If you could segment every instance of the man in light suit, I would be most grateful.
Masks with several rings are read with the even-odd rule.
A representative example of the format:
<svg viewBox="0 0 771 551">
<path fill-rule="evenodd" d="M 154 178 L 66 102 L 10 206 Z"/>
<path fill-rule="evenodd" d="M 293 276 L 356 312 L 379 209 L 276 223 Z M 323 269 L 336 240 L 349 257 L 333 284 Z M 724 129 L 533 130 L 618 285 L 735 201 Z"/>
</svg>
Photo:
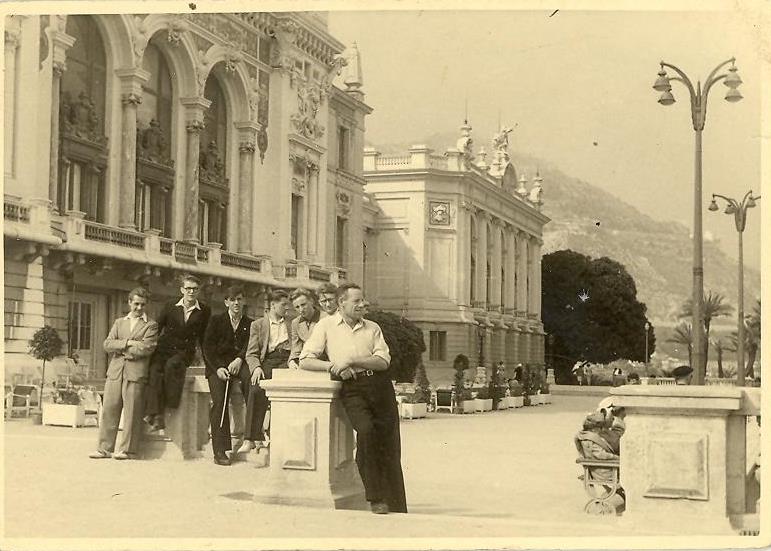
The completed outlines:
<svg viewBox="0 0 771 551">
<path fill-rule="evenodd" d="M 237 453 L 245 453 L 256 447 L 256 442 L 265 442 L 263 427 L 269 404 L 265 391 L 259 386 L 262 379 L 271 379 L 273 370 L 288 367 L 292 335 L 290 322 L 285 317 L 289 304 L 289 297 L 284 290 L 272 290 L 269 297 L 270 308 L 267 314 L 252 323 L 250 329 L 250 335 L 245 357 L 251 375 L 251 385 L 247 405 L 247 417 L 244 443 Z"/>
<path fill-rule="evenodd" d="M 309 337 L 320 317 L 320 311 L 317 306 L 315 294 L 310 290 L 302 288 L 297 288 L 291 293 L 290 297 L 293 306 L 298 315 L 291 321 L 291 348 L 289 360 L 289 368 L 299 368 L 299 357 L 303 346 Z"/>
<path fill-rule="evenodd" d="M 111 355 L 105 384 L 103 410 L 99 434 L 97 450 L 88 456 L 94 459 L 113 458 L 121 460 L 132 459 L 137 456 L 142 426 L 143 396 L 148 374 L 149 358 L 157 346 L 158 334 L 158 327 L 156 322 L 148 318 L 145 309 L 149 294 L 145 288 L 135 288 L 128 295 L 129 314 L 115 321 L 103 345 L 105 351 Z M 123 410 L 124 424 L 122 433 L 116 444 L 119 422 Z"/>
</svg>

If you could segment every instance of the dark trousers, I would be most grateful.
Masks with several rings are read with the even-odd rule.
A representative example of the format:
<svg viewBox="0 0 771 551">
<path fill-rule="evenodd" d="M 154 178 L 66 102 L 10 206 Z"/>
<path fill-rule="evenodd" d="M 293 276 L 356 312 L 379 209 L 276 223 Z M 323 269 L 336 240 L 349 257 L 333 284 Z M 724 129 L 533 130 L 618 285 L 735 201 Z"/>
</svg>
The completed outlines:
<svg viewBox="0 0 771 551">
<path fill-rule="evenodd" d="M 404 482 L 400 459 L 401 450 L 398 409 L 392 384 L 386 372 L 376 372 L 370 376 L 358 375 L 356 379 L 350 379 L 343 382 L 341 393 L 341 400 L 356 433 L 357 440 L 356 461 L 365 490 L 366 499 L 371 502 L 386 502 L 391 512 L 407 512 Z"/>
<path fill-rule="evenodd" d="M 187 368 L 192 360 L 191 354 L 179 352 L 170 356 L 166 355 L 154 355 L 150 362 L 148 382 L 146 392 L 145 415 L 152 416 L 163 416 L 165 408 L 178 408 L 180 401 Z"/>
<path fill-rule="evenodd" d="M 245 362 L 237 375 L 231 377 L 227 396 L 225 395 L 226 381 L 221 380 L 216 374 L 211 374 L 207 377 L 211 396 L 210 425 L 212 441 L 212 447 L 215 454 L 223 454 L 231 449 L 231 439 L 229 409 L 229 396 L 234 385 L 240 385 L 243 395 L 247 394 L 251 385 L 249 370 Z M 223 417 L 223 407 L 225 408 L 224 419 L 220 428 L 220 422 Z"/>
<path fill-rule="evenodd" d="M 245 434 L 244 440 L 260 441 L 264 440 L 263 426 L 267 412 L 269 408 L 269 401 L 264 390 L 258 385 L 251 385 L 248 396 L 247 403 Z M 271 379 L 273 370 L 288 368 L 287 363 L 289 356 L 289 351 L 283 350 L 277 350 L 266 355 L 263 365 L 263 370 L 266 374 L 266 379 Z"/>
</svg>

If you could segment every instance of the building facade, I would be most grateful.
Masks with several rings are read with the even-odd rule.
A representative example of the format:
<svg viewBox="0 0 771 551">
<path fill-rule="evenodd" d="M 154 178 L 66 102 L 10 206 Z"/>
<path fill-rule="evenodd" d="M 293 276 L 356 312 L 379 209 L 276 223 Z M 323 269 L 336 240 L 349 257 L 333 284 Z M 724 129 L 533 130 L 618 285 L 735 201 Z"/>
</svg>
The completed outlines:
<svg viewBox="0 0 771 551">
<path fill-rule="evenodd" d="M 75 15 L 8 16 L 5 22 L 4 301 L 6 377 L 9 381 L 39 377 L 39 362 L 27 354 L 28 340 L 44 323 L 55 327 L 67 343 L 58 367 L 68 364 L 96 379 L 104 376 L 107 358 L 100 347 L 112 320 L 124 311 L 127 290 L 142 284 L 152 291 L 151 316 L 164 301 L 178 295 L 178 277 L 187 271 L 203 278 L 205 299 L 219 306 L 224 285 L 244 283 L 253 314 L 261 315 L 265 290 L 362 279 L 364 181 L 361 172 L 365 116 L 372 111 L 364 102 L 358 50 L 349 49 L 329 34 L 323 13 L 239 13 L 231 14 Z M 340 89 L 332 83 L 342 71 L 344 84 Z"/>
<path fill-rule="evenodd" d="M 510 370 L 519 363 L 544 362 L 544 333 L 541 318 L 541 251 L 543 227 L 549 220 L 541 211 L 541 178 L 537 175 L 528 189 L 524 175 L 518 179 L 508 153 L 508 129 L 494 136 L 491 163 L 483 149 L 474 157 L 470 126 L 464 122 L 457 145 L 440 157 L 425 146 L 413 146 L 407 156 L 386 157 L 371 149 L 364 149 L 364 173 L 367 195 L 364 278 L 368 295 L 376 297 L 379 308 L 407 316 L 423 329 L 427 351 L 423 359 L 432 380 L 450 381 L 452 361 L 457 354 L 467 354 L 472 365 L 482 359 L 488 368 L 502 360 Z"/>
</svg>

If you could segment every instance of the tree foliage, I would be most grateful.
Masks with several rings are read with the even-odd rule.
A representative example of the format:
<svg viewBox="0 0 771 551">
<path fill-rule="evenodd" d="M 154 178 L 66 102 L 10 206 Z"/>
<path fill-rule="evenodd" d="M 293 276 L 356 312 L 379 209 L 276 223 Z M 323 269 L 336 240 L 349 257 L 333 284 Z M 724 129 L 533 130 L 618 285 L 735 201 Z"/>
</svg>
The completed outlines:
<svg viewBox="0 0 771 551">
<path fill-rule="evenodd" d="M 391 362 L 389 368 L 389 377 L 397 382 L 412 382 L 415 377 L 417 365 L 421 362 L 422 354 L 426 349 L 421 329 L 413 322 L 395 314 L 379 310 L 372 310 L 366 317 L 380 326 L 391 355 Z"/>
<path fill-rule="evenodd" d="M 709 350 L 709 340 L 711 321 L 716 318 L 730 315 L 733 311 L 733 307 L 727 303 L 725 297 L 721 294 L 710 290 L 704 297 L 704 309 L 703 307 L 705 337 L 702 348 L 704 353 L 704 365 L 707 365 Z M 690 298 L 685 301 L 681 307 L 678 317 L 683 318 L 691 318 L 693 315 L 693 300 Z M 691 364 L 691 356 L 689 352 L 689 364 Z"/>
<path fill-rule="evenodd" d="M 685 346 L 687 347 L 688 355 L 688 364 L 692 366 L 693 340 L 692 327 L 690 323 L 683 321 L 674 328 L 672 336 L 667 341 Z"/>
<path fill-rule="evenodd" d="M 570 369 L 579 359 L 597 363 L 606 363 L 620 358 L 645 362 L 645 340 L 646 306 L 637 300 L 635 281 L 623 265 L 607 257 L 594 259 L 571 250 L 561 250 L 544 256 L 542 260 L 542 317 L 546 333 L 553 336 L 552 358 L 558 383 L 571 380 Z M 655 350 L 655 332 L 651 324 L 648 334 L 648 352 Z"/>
<path fill-rule="evenodd" d="M 761 304 L 760 299 L 757 299 L 751 313 L 745 315 L 744 326 L 744 347 L 746 355 L 746 362 L 745 373 L 747 377 L 754 377 L 754 367 L 760 347 L 761 337 Z M 738 337 L 738 331 L 733 331 L 729 338 L 729 345 L 727 349 L 733 351 L 737 351 Z"/>
<path fill-rule="evenodd" d="M 40 395 L 42 398 L 43 387 L 45 383 L 45 367 L 46 361 L 51 361 L 57 356 L 61 354 L 61 350 L 64 345 L 63 341 L 56 330 L 51 325 L 45 325 L 34 333 L 32 339 L 28 341 L 29 349 L 29 353 L 35 358 L 43 361 L 42 365 L 40 389 Z"/>
</svg>

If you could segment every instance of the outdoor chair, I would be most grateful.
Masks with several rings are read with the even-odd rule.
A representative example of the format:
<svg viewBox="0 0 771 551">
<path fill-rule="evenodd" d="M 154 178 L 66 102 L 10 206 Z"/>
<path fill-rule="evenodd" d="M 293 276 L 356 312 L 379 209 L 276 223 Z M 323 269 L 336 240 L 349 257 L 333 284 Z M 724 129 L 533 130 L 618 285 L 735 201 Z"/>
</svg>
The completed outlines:
<svg viewBox="0 0 771 551">
<path fill-rule="evenodd" d="M 100 424 L 102 406 L 101 397 L 95 390 L 84 391 L 81 401 L 82 405 L 83 405 L 86 419 L 91 418 L 95 419 L 97 428 Z"/>
<path fill-rule="evenodd" d="M 449 389 L 437 389 L 432 395 L 432 401 L 434 401 L 434 405 L 433 410 L 437 412 L 441 409 L 443 409 L 453 414 L 453 391 Z"/>
<path fill-rule="evenodd" d="M 575 462 L 583 467 L 583 484 L 589 499 L 584 507 L 584 511 L 589 514 L 601 515 L 616 514 L 616 508 L 610 500 L 621 489 L 619 481 L 619 459 L 605 460 L 593 459 L 584 457 L 581 445 L 578 439 L 574 440 L 580 456 Z"/>
<path fill-rule="evenodd" d="M 9 395 L 6 395 L 6 405 L 9 417 L 13 417 L 15 413 L 22 413 L 24 417 L 28 417 L 33 406 L 37 406 L 39 402 L 37 398 L 38 392 L 36 387 L 32 385 L 15 385 Z"/>
</svg>

